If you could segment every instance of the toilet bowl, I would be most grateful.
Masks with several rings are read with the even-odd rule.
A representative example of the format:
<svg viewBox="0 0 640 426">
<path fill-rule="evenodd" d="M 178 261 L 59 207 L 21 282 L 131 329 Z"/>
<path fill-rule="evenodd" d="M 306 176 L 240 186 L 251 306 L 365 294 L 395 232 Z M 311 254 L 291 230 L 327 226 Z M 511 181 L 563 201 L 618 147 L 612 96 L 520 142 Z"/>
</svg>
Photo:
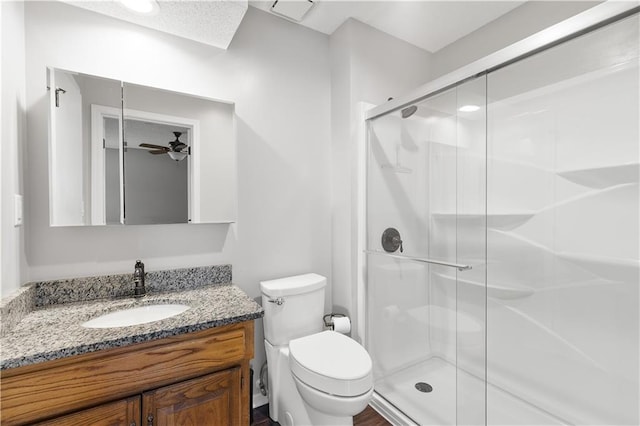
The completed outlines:
<svg viewBox="0 0 640 426">
<path fill-rule="evenodd" d="M 293 376 L 297 389 L 308 408 L 316 410 L 310 414 L 310 418 L 317 420 L 312 424 L 323 425 L 337 425 L 352 424 L 353 415 L 361 412 L 366 408 L 372 397 L 374 389 L 370 388 L 365 394 L 353 397 L 342 397 L 328 394 L 318 390 L 302 382 L 295 376 Z"/>
<path fill-rule="evenodd" d="M 260 282 L 264 310 L 265 345 L 268 367 L 270 417 L 284 426 L 311 425 L 353 425 L 353 416 L 365 409 L 373 394 L 372 360 L 364 348 L 351 338 L 330 330 L 322 331 L 322 318 L 326 278 L 316 274 L 307 274 L 298 276 Z"/>
<path fill-rule="evenodd" d="M 312 424 L 350 424 L 354 415 L 364 410 L 371 398 L 373 391 L 372 364 L 370 357 L 361 345 L 348 337 L 333 331 L 326 331 L 293 340 L 289 344 L 289 364 L 296 387 L 308 409 Z"/>
</svg>

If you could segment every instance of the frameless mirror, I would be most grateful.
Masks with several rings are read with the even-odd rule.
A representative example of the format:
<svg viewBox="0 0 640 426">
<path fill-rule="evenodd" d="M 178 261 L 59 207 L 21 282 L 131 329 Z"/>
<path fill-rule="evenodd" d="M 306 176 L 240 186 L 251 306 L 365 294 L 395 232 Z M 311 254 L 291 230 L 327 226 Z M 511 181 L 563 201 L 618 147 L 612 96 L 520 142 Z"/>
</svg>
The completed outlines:
<svg viewBox="0 0 640 426">
<path fill-rule="evenodd" d="M 228 223 L 236 221 L 236 158 L 234 104 L 77 73 L 50 68 L 48 72 L 50 99 L 50 141 L 49 148 L 50 192 L 50 226 L 81 226 L 86 225 L 196 223 Z"/>
</svg>

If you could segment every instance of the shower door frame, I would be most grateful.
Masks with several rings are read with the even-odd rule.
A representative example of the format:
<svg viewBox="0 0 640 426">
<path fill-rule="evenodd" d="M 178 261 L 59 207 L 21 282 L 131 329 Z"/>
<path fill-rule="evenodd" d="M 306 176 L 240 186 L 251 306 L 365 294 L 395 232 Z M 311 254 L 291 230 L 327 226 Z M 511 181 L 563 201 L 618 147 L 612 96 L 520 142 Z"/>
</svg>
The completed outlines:
<svg viewBox="0 0 640 426">
<path fill-rule="evenodd" d="M 381 105 L 371 108 L 364 102 L 358 103 L 359 120 L 356 137 L 357 147 L 357 216 L 358 220 L 357 227 L 356 284 L 353 291 L 356 304 L 356 336 L 366 347 L 367 325 L 367 263 L 366 259 L 367 245 L 366 233 L 367 229 L 367 165 L 369 120 L 373 119 L 422 101 L 456 86 L 464 82 L 489 73 L 525 58 L 624 18 L 640 12 L 640 6 L 631 2 L 620 2 L 609 0 L 576 15 L 498 51 L 473 62 L 421 86 L 407 94 L 391 100 Z M 390 419 L 403 424 L 414 425 L 413 421 L 398 409 L 375 392 L 371 405 Z"/>
</svg>

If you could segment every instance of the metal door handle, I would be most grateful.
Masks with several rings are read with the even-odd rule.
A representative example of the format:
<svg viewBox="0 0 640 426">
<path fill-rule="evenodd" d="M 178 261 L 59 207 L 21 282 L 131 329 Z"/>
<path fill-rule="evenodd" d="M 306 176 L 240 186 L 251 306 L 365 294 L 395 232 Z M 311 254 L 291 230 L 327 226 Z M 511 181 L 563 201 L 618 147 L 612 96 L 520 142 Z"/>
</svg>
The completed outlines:
<svg viewBox="0 0 640 426">
<path fill-rule="evenodd" d="M 409 256 L 403 255 L 399 255 L 371 250 L 364 250 L 365 253 L 369 254 L 386 256 L 387 257 L 405 260 L 437 265 L 451 267 L 458 269 L 460 271 L 471 270 L 472 266 L 470 265 L 458 264 L 431 259 Z"/>
</svg>

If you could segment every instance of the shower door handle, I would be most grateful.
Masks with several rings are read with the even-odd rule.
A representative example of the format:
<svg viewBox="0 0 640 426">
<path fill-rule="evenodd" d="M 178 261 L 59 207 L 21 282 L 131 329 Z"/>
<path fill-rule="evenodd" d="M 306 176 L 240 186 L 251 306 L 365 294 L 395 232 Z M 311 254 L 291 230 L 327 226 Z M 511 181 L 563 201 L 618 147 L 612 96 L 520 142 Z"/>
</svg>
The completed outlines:
<svg viewBox="0 0 640 426">
<path fill-rule="evenodd" d="M 382 252 L 371 250 L 364 250 L 365 253 L 378 255 L 405 260 L 414 261 L 424 263 L 456 268 L 460 271 L 471 270 L 473 266 L 469 265 L 459 264 L 424 258 L 408 256 Z"/>
</svg>

